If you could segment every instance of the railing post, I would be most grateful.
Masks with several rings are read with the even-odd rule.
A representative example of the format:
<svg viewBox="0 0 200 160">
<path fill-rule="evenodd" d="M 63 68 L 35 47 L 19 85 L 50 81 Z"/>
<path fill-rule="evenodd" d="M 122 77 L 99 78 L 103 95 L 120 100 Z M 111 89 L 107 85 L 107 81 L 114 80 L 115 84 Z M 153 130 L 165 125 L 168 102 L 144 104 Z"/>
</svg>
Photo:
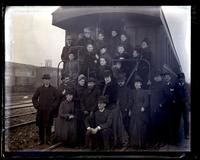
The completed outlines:
<svg viewBox="0 0 200 160">
<path fill-rule="evenodd" d="M 57 72 L 57 87 L 59 87 L 59 71 L 60 73 L 59 68 L 61 63 L 63 62 L 63 63 L 65 62 L 61 61 L 58 63 Z"/>
</svg>

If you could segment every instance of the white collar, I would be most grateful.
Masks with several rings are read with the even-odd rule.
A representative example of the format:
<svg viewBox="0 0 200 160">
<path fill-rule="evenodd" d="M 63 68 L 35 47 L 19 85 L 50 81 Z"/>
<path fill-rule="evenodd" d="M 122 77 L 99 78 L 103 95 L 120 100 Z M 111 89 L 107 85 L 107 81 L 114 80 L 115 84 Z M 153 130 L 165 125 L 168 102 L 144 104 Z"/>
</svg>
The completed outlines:
<svg viewBox="0 0 200 160">
<path fill-rule="evenodd" d="M 98 111 L 103 112 L 104 112 L 105 108 L 101 110 Z"/>
</svg>

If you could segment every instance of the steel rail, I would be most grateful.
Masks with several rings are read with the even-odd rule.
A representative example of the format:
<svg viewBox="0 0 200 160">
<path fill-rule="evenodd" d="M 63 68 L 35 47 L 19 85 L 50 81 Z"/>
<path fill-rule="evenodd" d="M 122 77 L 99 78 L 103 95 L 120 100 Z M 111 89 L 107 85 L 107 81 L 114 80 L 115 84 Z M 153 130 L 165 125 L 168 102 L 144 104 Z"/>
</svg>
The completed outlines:
<svg viewBox="0 0 200 160">
<path fill-rule="evenodd" d="M 54 149 L 62 145 L 62 143 L 60 142 L 57 143 L 49 147 L 42 150 L 44 152 L 45 151 L 49 151 Z"/>
<path fill-rule="evenodd" d="M 13 125 L 5 128 L 5 130 L 12 129 L 17 127 L 24 126 L 30 124 L 32 124 L 36 122 L 35 120 L 27 122 L 26 122 L 19 124 Z"/>
<path fill-rule="evenodd" d="M 28 101 L 23 101 L 14 103 L 10 103 L 9 105 L 9 103 L 4 105 L 7 107 L 10 106 L 14 106 L 19 105 L 32 103 L 32 100 L 26 100 Z"/>
<path fill-rule="evenodd" d="M 18 109 L 30 107 L 33 107 L 33 104 L 31 103 L 26 103 L 28 104 L 23 104 L 17 105 L 10 107 L 5 107 L 5 110 L 9 110 L 12 109 L 10 110 L 14 109 Z"/>
<path fill-rule="evenodd" d="M 14 118 L 28 115 L 34 114 L 38 113 L 35 111 L 33 112 L 32 112 L 21 114 L 11 116 L 5 117 L 5 119 Z"/>
</svg>

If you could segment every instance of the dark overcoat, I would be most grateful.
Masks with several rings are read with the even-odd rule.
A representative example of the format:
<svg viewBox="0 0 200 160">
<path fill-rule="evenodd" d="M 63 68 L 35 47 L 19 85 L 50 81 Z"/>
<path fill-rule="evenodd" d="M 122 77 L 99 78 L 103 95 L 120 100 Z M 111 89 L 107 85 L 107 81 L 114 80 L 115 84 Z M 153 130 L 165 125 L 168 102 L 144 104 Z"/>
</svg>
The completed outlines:
<svg viewBox="0 0 200 160">
<path fill-rule="evenodd" d="M 137 64 L 137 70 L 136 70 L 134 75 L 131 78 L 129 84 L 131 88 L 134 88 L 134 76 L 136 75 L 140 76 L 143 82 L 142 88 L 144 89 L 148 89 L 149 86 L 147 84 L 148 80 L 150 80 L 150 67 L 146 61 L 144 60 L 146 59 L 140 59 L 137 58 L 132 60 L 134 61 L 129 65 L 131 66 L 128 71 L 130 74 L 132 70 L 130 70 L 130 68 L 133 69 L 136 67 Z"/>
<path fill-rule="evenodd" d="M 78 145 L 80 145 L 84 144 L 85 140 L 85 130 L 84 117 L 83 110 L 84 106 L 83 105 L 84 97 L 84 93 L 86 89 L 86 87 L 85 86 L 81 86 L 78 84 L 77 83 L 76 89 L 75 100 L 74 98 L 75 102 L 75 106 L 76 106 L 75 110 L 76 114 L 75 112 L 77 119 L 77 141 Z"/>
<path fill-rule="evenodd" d="M 189 134 L 189 112 L 190 108 L 189 103 L 189 98 L 188 87 L 186 83 L 184 81 L 183 83 L 179 81 L 177 81 L 175 87 L 176 103 L 183 118 L 184 124 L 184 135 L 186 138 Z"/>
<path fill-rule="evenodd" d="M 97 109 L 98 103 L 98 99 L 100 95 L 100 91 L 97 86 L 93 86 L 95 87 L 91 89 L 87 88 L 84 93 L 83 104 L 83 111 L 93 112 L 97 111 L 98 107 Z"/>
<path fill-rule="evenodd" d="M 120 111 L 118 104 L 117 106 L 118 90 L 118 86 L 115 79 L 113 78 L 111 82 L 107 84 L 104 95 L 108 96 L 109 102 L 107 106 L 107 108 L 111 111 L 112 115 L 112 127 L 114 139 L 114 145 L 119 145 L 117 144 L 123 145 L 127 145 L 128 137 L 127 133 L 123 124 L 122 115 Z"/>
<path fill-rule="evenodd" d="M 149 116 L 148 100 L 148 96 L 146 91 L 142 89 L 138 89 L 140 90 L 134 90 L 133 95 L 133 100 L 134 100 L 133 104 L 131 108 L 130 127 L 129 126 L 130 138 L 130 145 L 132 146 L 143 147 L 146 145 L 147 135 L 147 130 L 149 119 L 148 120 Z M 144 107 L 144 111 L 142 113 L 141 108 Z"/>
<path fill-rule="evenodd" d="M 76 142 L 77 122 L 77 117 L 72 118 L 74 119 L 69 119 L 70 114 L 75 116 L 75 106 L 73 101 L 69 102 L 67 101 L 63 101 L 60 106 L 59 108 L 59 112 L 58 117 L 56 121 L 56 124 L 55 135 L 58 140 L 66 143 L 73 144 Z"/>
<path fill-rule="evenodd" d="M 129 54 L 133 51 L 133 48 L 130 44 L 129 40 L 125 40 L 127 41 L 120 41 L 118 45 L 120 45 L 124 46 L 125 51 Z"/>
<path fill-rule="evenodd" d="M 68 61 L 65 65 L 65 71 L 64 71 L 66 76 L 69 76 L 71 79 L 76 80 L 78 76 L 79 72 L 79 64 L 77 60 L 72 60 L 74 61 Z"/>
<path fill-rule="evenodd" d="M 85 124 L 86 128 L 90 127 L 97 128 L 95 127 L 100 126 L 101 128 L 101 130 L 100 130 L 94 135 L 88 132 L 87 133 L 86 139 L 92 141 L 92 145 L 95 146 L 101 147 L 102 145 L 102 149 L 109 149 L 110 147 L 112 135 L 112 113 L 108 110 L 106 109 L 102 112 L 101 113 L 98 109 L 92 117 L 90 117 L 88 116 L 85 121 Z"/>
<path fill-rule="evenodd" d="M 129 124 L 129 114 L 128 114 L 131 107 L 133 103 L 132 92 L 128 87 L 124 85 L 125 86 L 118 86 L 118 103 L 120 110 L 122 114 L 122 118 L 124 125 L 125 128 L 128 134 L 129 130 L 128 132 Z"/>
<path fill-rule="evenodd" d="M 87 52 L 85 57 L 84 60 L 84 64 L 83 62 L 84 66 L 83 66 L 84 68 L 84 72 L 87 76 L 88 74 L 88 70 L 90 75 L 91 74 L 92 74 L 96 75 L 98 70 L 99 64 L 99 59 L 97 59 L 96 54 L 95 52 L 91 53 Z"/>
<path fill-rule="evenodd" d="M 75 84 L 71 81 L 70 81 L 66 83 L 61 83 L 58 88 L 57 91 L 58 89 L 59 101 L 58 106 L 55 112 L 56 117 L 57 117 L 59 109 L 59 107 L 61 103 L 61 102 L 65 100 L 65 92 L 63 95 L 64 89 L 66 93 L 67 88 L 68 89 L 76 90 L 75 89 Z"/>
<path fill-rule="evenodd" d="M 140 51 L 140 52 L 143 57 L 143 58 L 147 60 L 151 63 L 152 52 L 151 51 L 149 47 L 145 48 L 141 48 Z"/>
<path fill-rule="evenodd" d="M 104 88 L 105 87 L 105 92 L 104 95 L 108 97 L 108 102 L 109 100 L 108 105 L 109 108 L 110 106 L 111 108 L 112 104 L 116 104 L 117 100 L 118 88 L 118 86 L 115 79 L 113 77 L 111 82 L 107 84 L 106 88 L 104 83 L 104 87 L 103 86 L 102 89 L 102 93 L 104 89 Z"/>
<path fill-rule="evenodd" d="M 55 109 L 56 109 L 59 102 L 59 96 L 57 90 L 53 86 L 49 85 L 49 87 L 42 86 L 37 89 L 32 98 L 32 101 L 34 106 L 37 110 L 36 121 L 36 125 L 40 126 L 41 125 L 45 127 L 50 126 L 53 124 L 53 120 L 54 114 Z"/>
<path fill-rule="evenodd" d="M 94 40 L 92 38 L 88 38 L 84 36 L 83 37 L 83 38 L 78 41 L 77 44 L 78 45 L 86 47 L 88 45 L 86 44 L 90 44 L 94 45 Z"/>
<path fill-rule="evenodd" d="M 100 40 L 98 38 L 95 42 L 95 46 L 98 53 L 101 48 L 102 47 L 106 45 L 106 42 L 104 40 Z"/>
<path fill-rule="evenodd" d="M 179 109 L 176 104 L 175 89 L 174 83 L 171 82 L 167 84 L 166 83 L 163 85 L 162 92 L 163 95 L 161 96 L 163 97 L 162 102 L 162 116 L 165 121 L 164 122 L 163 126 L 165 126 L 165 132 L 166 136 L 165 137 L 165 141 L 168 143 L 175 143 L 175 141 L 176 141 L 178 136 L 177 133 L 178 135 L 177 129 L 179 128 L 176 128 L 177 122 L 177 117 L 180 117 L 180 113 Z"/>
<path fill-rule="evenodd" d="M 114 58 L 115 56 L 116 51 L 117 53 L 117 46 L 119 42 L 119 36 L 118 35 L 115 37 L 111 37 L 109 43 L 109 52 L 111 57 Z"/>
<path fill-rule="evenodd" d="M 111 71 L 110 65 L 109 67 L 108 65 L 102 66 L 100 65 L 98 69 L 98 77 L 97 78 L 99 79 L 97 79 L 100 83 L 101 85 L 103 83 L 104 79 L 104 73 L 106 70 L 110 70 Z"/>
</svg>

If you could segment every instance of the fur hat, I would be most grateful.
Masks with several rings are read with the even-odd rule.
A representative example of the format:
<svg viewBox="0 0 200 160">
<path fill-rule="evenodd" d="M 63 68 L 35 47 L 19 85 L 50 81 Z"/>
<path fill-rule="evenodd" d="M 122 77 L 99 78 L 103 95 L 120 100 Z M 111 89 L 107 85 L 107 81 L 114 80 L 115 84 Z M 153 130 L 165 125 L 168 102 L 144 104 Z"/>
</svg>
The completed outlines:
<svg viewBox="0 0 200 160">
<path fill-rule="evenodd" d="M 43 79 L 51 79 L 50 75 L 48 74 L 44 74 L 42 78 Z"/>
</svg>

